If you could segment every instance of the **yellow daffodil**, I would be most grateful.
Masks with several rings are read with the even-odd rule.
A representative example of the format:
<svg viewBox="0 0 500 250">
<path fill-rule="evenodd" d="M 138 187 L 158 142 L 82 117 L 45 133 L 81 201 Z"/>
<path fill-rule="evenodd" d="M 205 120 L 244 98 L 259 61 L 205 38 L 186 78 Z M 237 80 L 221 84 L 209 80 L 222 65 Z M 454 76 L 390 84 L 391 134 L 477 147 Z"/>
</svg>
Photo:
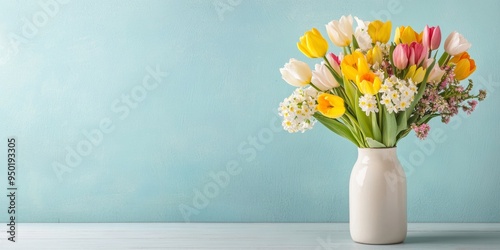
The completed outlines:
<svg viewBox="0 0 500 250">
<path fill-rule="evenodd" d="M 364 56 L 361 52 L 357 51 L 356 50 L 353 54 L 344 56 L 344 57 L 341 63 L 341 70 L 343 75 L 349 80 L 355 81 L 356 80 L 356 76 L 358 72 L 358 67 L 357 63 L 359 58 L 364 58 Z"/>
<path fill-rule="evenodd" d="M 317 110 L 321 112 L 324 116 L 331 118 L 338 118 L 342 116 L 345 112 L 344 100 L 341 97 L 334 95 L 326 93 L 322 93 L 324 94 L 319 95 L 317 101 L 318 101 Z"/>
<path fill-rule="evenodd" d="M 319 58 L 325 56 L 328 48 L 328 43 L 321 34 L 316 28 L 312 28 L 311 30 L 306 32 L 300 39 L 301 40 L 297 44 L 298 49 L 305 55 L 310 58 Z"/>
<path fill-rule="evenodd" d="M 373 95 L 377 94 L 381 87 L 381 81 L 379 77 L 372 72 L 370 70 L 368 66 L 367 62 L 365 58 L 359 58 L 358 61 L 358 71 L 356 77 L 356 83 L 359 89 L 362 94 L 366 94 Z"/>
<path fill-rule="evenodd" d="M 421 83 L 423 80 L 425 76 L 426 71 L 423 68 L 423 67 L 416 68 L 416 65 L 412 65 L 409 69 L 405 77 L 407 79 L 412 79 L 412 81 L 416 84 Z"/>
<path fill-rule="evenodd" d="M 423 34 L 420 34 L 414 31 L 411 27 L 412 26 L 403 26 L 396 28 L 396 29 L 394 41 L 396 44 L 402 43 L 407 44 L 411 44 L 412 42 L 416 42 L 421 43 Z"/>
<path fill-rule="evenodd" d="M 392 24 L 391 21 L 383 22 L 379 20 L 375 20 L 368 25 L 368 33 L 372 39 L 373 44 L 374 43 L 379 42 L 383 43 L 387 43 L 389 40 L 391 33 Z"/>
<path fill-rule="evenodd" d="M 452 57 L 449 63 L 451 64 L 455 64 L 456 65 L 454 71 L 455 75 L 455 79 L 460 81 L 465 79 L 470 75 L 476 70 L 476 65 L 474 60 L 470 58 L 470 55 L 466 52 L 462 52 L 462 53 L 455 55 L 457 56 Z"/>
</svg>

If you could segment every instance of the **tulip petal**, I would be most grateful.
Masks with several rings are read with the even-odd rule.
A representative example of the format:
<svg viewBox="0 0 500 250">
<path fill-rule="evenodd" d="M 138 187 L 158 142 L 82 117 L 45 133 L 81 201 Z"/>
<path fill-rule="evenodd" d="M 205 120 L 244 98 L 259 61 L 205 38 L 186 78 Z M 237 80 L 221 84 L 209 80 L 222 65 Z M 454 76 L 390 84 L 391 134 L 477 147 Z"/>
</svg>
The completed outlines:
<svg viewBox="0 0 500 250">
<path fill-rule="evenodd" d="M 344 100 L 341 97 L 326 93 L 324 93 L 319 96 L 318 97 L 318 101 L 317 110 L 321 112 L 324 116 L 331 118 L 337 118 L 342 116 L 345 112 Z"/>
<path fill-rule="evenodd" d="M 406 79 L 411 78 L 415 73 L 416 69 L 416 65 L 411 65 L 413 66 L 410 66 L 406 75 L 405 76 Z"/>
<path fill-rule="evenodd" d="M 424 71 L 423 67 L 419 67 L 414 74 L 411 79 L 412 79 L 415 84 L 418 84 L 422 82 L 425 76 L 425 69 Z"/>
<path fill-rule="evenodd" d="M 367 63 L 366 59 L 363 57 L 359 58 L 358 59 L 358 74 L 362 75 L 367 73 L 371 71 L 370 70 Z"/>
</svg>

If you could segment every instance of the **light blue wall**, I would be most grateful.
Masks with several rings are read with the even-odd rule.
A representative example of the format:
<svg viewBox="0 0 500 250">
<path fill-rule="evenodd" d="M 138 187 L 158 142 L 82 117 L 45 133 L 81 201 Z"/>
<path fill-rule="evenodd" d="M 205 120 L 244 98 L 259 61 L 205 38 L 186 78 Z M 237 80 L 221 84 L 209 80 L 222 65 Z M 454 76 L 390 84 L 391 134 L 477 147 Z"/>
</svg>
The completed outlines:
<svg viewBox="0 0 500 250">
<path fill-rule="evenodd" d="M 432 131 L 443 134 L 421 143 L 411 134 L 399 146 L 398 151 L 407 171 L 409 220 L 413 222 L 500 222 L 500 136 L 499 132 L 500 80 L 498 69 L 500 30 L 500 1 L 411 1 L 389 0 L 365 1 L 269 1 L 265 0 L 113 1 L 62 1 L 44 8 L 38 3 L 55 3 L 51 0 L 2 1 L 0 11 L 0 127 L 2 142 L 0 148 L 3 169 L 0 173 L 0 210 L 6 210 L 6 138 L 17 136 L 18 164 L 18 222 L 164 222 L 168 221 L 273 222 L 344 222 L 348 220 L 348 183 L 350 171 L 357 154 L 354 146 L 320 126 L 304 134 L 289 134 L 279 129 L 279 119 L 274 112 L 280 101 L 292 92 L 293 88 L 282 81 L 278 70 L 291 56 L 312 64 L 316 61 L 305 58 L 295 47 L 300 35 L 312 27 L 318 27 L 325 35 L 324 24 L 345 14 L 354 14 L 366 20 L 390 18 L 395 26 L 410 25 L 419 30 L 426 25 L 440 25 L 444 36 L 455 29 L 465 35 L 473 45 L 470 51 L 479 66 L 472 79 L 489 90 L 489 96 L 470 117 L 458 117 L 448 125 L 432 122 Z M 212 177 L 213 173 L 227 175 L 216 184 Z M 87 132 L 92 133 L 94 145 L 85 140 Z M 72 150 L 80 150 L 85 156 L 72 156 Z M 209 197 L 197 196 L 197 190 L 208 193 Z M 126 95 L 132 96 L 132 104 L 126 104 Z M 4 212 L 0 220 L 8 220 Z"/>
</svg>

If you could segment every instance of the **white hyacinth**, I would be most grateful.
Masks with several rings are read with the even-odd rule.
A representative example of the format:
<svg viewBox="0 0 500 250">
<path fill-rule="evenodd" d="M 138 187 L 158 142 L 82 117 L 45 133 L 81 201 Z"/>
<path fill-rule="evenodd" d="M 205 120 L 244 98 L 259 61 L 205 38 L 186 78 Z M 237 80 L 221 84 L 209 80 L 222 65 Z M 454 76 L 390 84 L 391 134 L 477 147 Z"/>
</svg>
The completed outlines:
<svg viewBox="0 0 500 250">
<path fill-rule="evenodd" d="M 313 116 L 316 110 L 316 102 L 319 92 L 312 88 L 310 87 L 304 89 L 298 88 L 294 91 L 292 95 L 284 99 L 284 101 L 280 103 L 279 111 L 279 115 L 283 117 L 282 125 L 284 129 L 291 133 L 299 132 L 299 131 L 303 133 L 307 130 L 312 129 L 316 121 Z"/>
</svg>

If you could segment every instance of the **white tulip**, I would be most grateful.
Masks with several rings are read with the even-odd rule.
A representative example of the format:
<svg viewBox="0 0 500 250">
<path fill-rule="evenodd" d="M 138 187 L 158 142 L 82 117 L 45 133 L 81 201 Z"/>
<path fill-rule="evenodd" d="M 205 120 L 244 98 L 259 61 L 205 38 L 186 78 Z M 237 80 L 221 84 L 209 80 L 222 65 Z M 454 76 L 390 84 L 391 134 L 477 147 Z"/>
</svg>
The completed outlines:
<svg viewBox="0 0 500 250">
<path fill-rule="evenodd" d="M 352 27 L 353 23 L 353 19 L 351 15 L 347 16 L 342 16 L 339 21 L 335 20 L 332 21 L 327 24 L 326 27 L 327 32 L 330 39 L 336 46 L 343 47 L 347 46 L 351 43 L 353 34 L 353 29 Z"/>
<path fill-rule="evenodd" d="M 282 75 L 283 80 L 284 80 L 291 85 L 297 87 L 302 87 L 307 85 L 311 82 L 312 74 L 311 70 L 308 65 L 304 62 L 291 58 L 288 63 L 285 64 L 283 68 L 279 68 Z"/>
<path fill-rule="evenodd" d="M 471 46 L 471 44 L 466 40 L 464 36 L 454 31 L 446 38 L 444 46 L 445 50 L 449 55 L 454 56 L 463 52 L 467 51 Z"/>
<path fill-rule="evenodd" d="M 324 91 L 337 87 L 339 87 L 339 83 L 337 82 L 328 68 L 324 62 L 320 63 L 322 64 L 317 64 L 315 65 L 315 69 L 312 73 L 312 83 L 318 88 L 323 91 Z"/>
</svg>

